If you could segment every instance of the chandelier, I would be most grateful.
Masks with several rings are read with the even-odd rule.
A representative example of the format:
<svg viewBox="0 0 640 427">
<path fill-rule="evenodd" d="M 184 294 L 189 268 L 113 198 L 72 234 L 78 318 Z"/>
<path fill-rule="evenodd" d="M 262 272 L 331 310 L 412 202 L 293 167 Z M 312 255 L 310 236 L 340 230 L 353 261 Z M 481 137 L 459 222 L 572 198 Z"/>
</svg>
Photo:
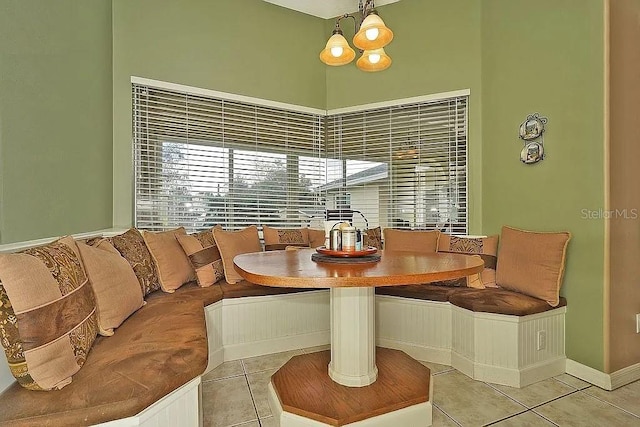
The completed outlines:
<svg viewBox="0 0 640 427">
<path fill-rule="evenodd" d="M 361 22 L 355 14 L 346 14 L 337 18 L 335 27 L 332 35 L 327 42 L 325 47 L 320 54 L 321 61 L 330 66 L 341 66 L 349 63 L 355 58 L 356 54 L 343 35 L 340 25 L 340 21 L 347 18 L 353 18 L 356 33 L 353 39 L 353 45 L 363 53 L 356 62 L 357 67 L 362 71 L 373 72 L 384 70 L 390 66 L 392 62 L 391 58 L 384 52 L 384 46 L 388 45 L 393 39 L 393 33 L 384 23 L 375 9 L 373 0 L 359 0 L 359 15 L 363 18 Z"/>
</svg>

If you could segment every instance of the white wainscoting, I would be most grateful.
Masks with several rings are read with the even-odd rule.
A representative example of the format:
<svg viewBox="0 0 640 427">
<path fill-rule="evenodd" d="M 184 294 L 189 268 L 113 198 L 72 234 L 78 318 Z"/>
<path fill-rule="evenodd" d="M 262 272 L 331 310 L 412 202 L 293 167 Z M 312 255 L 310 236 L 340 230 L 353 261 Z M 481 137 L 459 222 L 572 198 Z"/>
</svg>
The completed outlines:
<svg viewBox="0 0 640 427">
<path fill-rule="evenodd" d="M 328 344 L 330 340 L 329 290 L 320 290 L 299 293 L 256 297 L 235 298 L 223 300 L 222 313 L 224 359 L 225 361 L 308 347 Z"/>
<path fill-rule="evenodd" d="M 223 300 L 222 300 L 205 307 L 205 314 L 208 343 L 208 365 L 205 374 L 224 362 L 223 333 L 223 324 L 222 320 L 223 306 Z"/>
<path fill-rule="evenodd" d="M 562 307 L 542 313 L 526 316 L 514 316 L 485 313 L 478 313 L 458 307 L 452 306 L 452 312 L 454 332 L 452 355 L 452 366 L 474 379 L 516 387 L 522 387 L 547 378 L 564 373 L 564 368 L 566 359 L 565 352 L 564 319 L 566 308 Z M 542 348 L 538 349 L 538 335 L 539 331 L 546 335 Z"/>
<path fill-rule="evenodd" d="M 401 350 L 418 360 L 427 360 L 435 363 L 451 365 L 451 343 L 452 335 L 451 312 L 451 305 L 446 302 L 423 301 L 391 296 L 380 295 L 376 297 L 376 340 L 379 346 Z"/>
<path fill-rule="evenodd" d="M 135 416 L 99 424 L 99 426 L 108 427 L 130 427 L 134 426 L 153 427 L 170 427 L 174 426 L 197 427 L 201 425 L 201 412 L 199 408 L 201 378 L 197 377 L 153 404 Z"/>
</svg>

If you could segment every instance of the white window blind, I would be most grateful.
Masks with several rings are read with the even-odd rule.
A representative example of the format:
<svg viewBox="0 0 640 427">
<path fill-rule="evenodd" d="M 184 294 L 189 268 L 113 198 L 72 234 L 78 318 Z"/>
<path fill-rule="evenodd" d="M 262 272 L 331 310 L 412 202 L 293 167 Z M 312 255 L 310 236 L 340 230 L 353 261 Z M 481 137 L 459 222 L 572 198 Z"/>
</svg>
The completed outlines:
<svg viewBox="0 0 640 427">
<path fill-rule="evenodd" d="M 467 234 L 467 96 L 326 116 L 142 85 L 133 83 L 133 116 L 135 187 L 135 222 L 137 227 L 158 231 L 182 225 L 191 230 L 207 228 L 219 224 L 228 229 L 238 229 L 251 224 L 281 227 L 320 226 L 326 212 L 341 211 L 360 228 L 377 226 L 416 229 L 440 229 L 457 234 Z"/>
<path fill-rule="evenodd" d="M 323 152 L 324 118 L 317 115 L 183 93 L 133 84 L 135 180 L 135 221 L 138 228 L 161 230 L 183 225 L 192 231 L 219 224 L 228 229 L 237 229 L 248 225 L 297 226 L 308 224 L 310 217 L 325 214 L 318 188 L 325 182 L 325 162 Z"/>
<path fill-rule="evenodd" d="M 370 226 L 376 226 L 412 229 L 438 229 L 457 234 L 467 234 L 467 96 L 440 101 L 410 104 L 329 116 L 327 120 L 326 153 L 328 157 L 328 176 L 331 180 L 325 185 L 328 207 L 358 211 L 367 218 Z M 355 213 L 354 222 L 360 216 Z"/>
</svg>

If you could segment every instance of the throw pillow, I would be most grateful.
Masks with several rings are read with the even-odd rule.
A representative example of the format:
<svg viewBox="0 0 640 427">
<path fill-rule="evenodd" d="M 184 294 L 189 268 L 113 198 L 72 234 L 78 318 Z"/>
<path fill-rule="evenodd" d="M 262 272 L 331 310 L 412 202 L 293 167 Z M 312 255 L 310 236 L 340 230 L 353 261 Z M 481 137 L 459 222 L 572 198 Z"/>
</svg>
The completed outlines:
<svg viewBox="0 0 640 427">
<path fill-rule="evenodd" d="M 225 231 L 221 229 L 214 229 L 213 233 L 217 245 L 220 251 L 223 262 L 224 272 L 226 281 L 230 284 L 234 284 L 243 280 L 242 276 L 235 270 L 233 260 L 236 255 L 255 252 L 261 252 L 262 250 L 258 234 L 258 230 L 256 226 L 250 226 L 238 231 Z"/>
<path fill-rule="evenodd" d="M 441 232 L 436 230 L 430 231 L 398 230 L 396 229 L 384 228 L 385 251 L 409 251 L 425 253 L 436 253 L 438 246 L 438 240 Z"/>
<path fill-rule="evenodd" d="M 309 241 L 309 247 L 316 248 L 325 245 L 326 237 L 325 230 L 312 229 L 310 228 L 308 229 Z"/>
<path fill-rule="evenodd" d="M 566 251 L 571 236 L 570 232 L 537 232 L 521 230 L 505 226 L 501 230 L 499 253 L 496 276 L 496 282 L 499 287 L 519 292 L 547 301 L 553 308 L 559 304 L 559 293 L 562 283 L 565 265 Z"/>
<path fill-rule="evenodd" d="M 144 296 L 160 289 L 160 284 L 155 263 L 148 249 L 140 232 L 135 228 L 131 228 L 125 233 L 110 238 L 109 241 L 127 261 L 132 268 L 140 284 Z"/>
<path fill-rule="evenodd" d="M 221 228 L 221 226 L 217 225 L 209 229 L 194 233 L 190 235 L 194 237 L 200 242 L 203 247 L 214 246 L 215 242 L 213 235 L 213 228 Z"/>
<path fill-rule="evenodd" d="M 279 250 L 283 250 L 288 246 L 292 246 L 309 247 L 309 234 L 307 228 L 291 229 L 282 229 L 274 228 L 264 225 L 263 228 L 263 237 L 266 251 Z"/>
<path fill-rule="evenodd" d="M 144 303 L 142 292 L 137 278 L 130 265 L 106 239 L 95 242 L 93 247 L 80 242 L 76 242 L 96 300 L 99 333 L 104 336 L 112 336 L 115 328 L 119 327 L 127 318 L 141 307 Z"/>
<path fill-rule="evenodd" d="M 484 269 L 481 273 L 472 275 L 466 278 L 466 286 L 481 289 L 491 287 L 497 287 L 496 282 L 496 272 L 498 239 L 498 235 L 477 238 L 453 236 L 443 233 L 441 233 L 438 245 L 438 252 L 449 252 L 479 255 L 484 260 Z"/>
<path fill-rule="evenodd" d="M 377 227 L 372 229 L 367 229 L 364 233 L 363 246 L 366 247 L 370 246 L 374 247 L 378 249 L 382 249 L 382 234 L 381 227 Z"/>
<path fill-rule="evenodd" d="M 20 385 L 31 390 L 48 390 L 59 389 L 72 382 L 72 377 L 83 365 L 97 334 L 96 306 L 92 289 L 85 273 L 77 247 L 72 237 L 66 237 L 52 243 L 13 254 L 0 254 L 0 327 L 1 339 L 11 371 Z"/>
<path fill-rule="evenodd" d="M 161 288 L 164 292 L 172 293 L 181 286 L 186 283 L 195 279 L 195 273 L 186 255 L 176 237 L 180 235 L 186 235 L 186 231 L 183 226 L 177 229 L 161 232 L 155 232 L 143 231 L 143 238 L 157 267 L 159 280 Z"/>
<path fill-rule="evenodd" d="M 204 287 L 210 286 L 224 278 L 224 272 L 221 255 L 215 243 L 212 232 L 208 232 L 212 235 L 213 244 L 207 246 L 194 235 L 176 235 L 178 241 L 188 258 L 192 267 L 195 271 L 197 281 L 199 286 Z"/>
</svg>

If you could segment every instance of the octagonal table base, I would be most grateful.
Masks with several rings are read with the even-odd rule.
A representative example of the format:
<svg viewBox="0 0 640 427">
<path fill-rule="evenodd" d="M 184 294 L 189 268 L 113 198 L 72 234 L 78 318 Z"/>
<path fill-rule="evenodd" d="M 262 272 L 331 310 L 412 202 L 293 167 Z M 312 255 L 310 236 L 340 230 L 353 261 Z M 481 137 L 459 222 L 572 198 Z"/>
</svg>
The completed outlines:
<svg viewBox="0 0 640 427">
<path fill-rule="evenodd" d="M 291 359 L 272 376 L 269 386 L 269 400 L 276 423 L 282 427 L 347 426 L 357 427 L 420 426 L 430 426 L 432 422 L 432 407 L 431 403 L 432 391 L 430 370 L 399 350 L 377 348 L 378 379 L 370 385 L 362 387 L 349 387 L 338 384 L 330 378 L 327 368 L 330 358 L 330 352 L 326 351 L 296 356 Z"/>
</svg>

